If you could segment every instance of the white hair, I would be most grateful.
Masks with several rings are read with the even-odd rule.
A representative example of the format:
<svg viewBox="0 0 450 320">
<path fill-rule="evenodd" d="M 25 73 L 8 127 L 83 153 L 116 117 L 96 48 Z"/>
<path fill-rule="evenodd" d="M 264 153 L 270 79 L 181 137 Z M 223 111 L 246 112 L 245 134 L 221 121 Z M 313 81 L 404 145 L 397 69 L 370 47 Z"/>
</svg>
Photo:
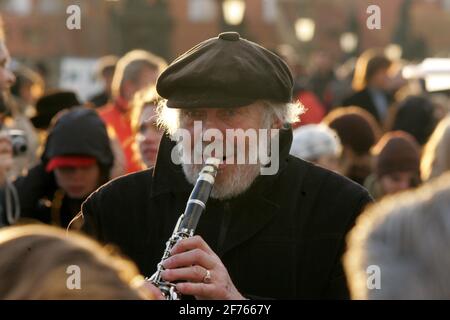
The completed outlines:
<svg viewBox="0 0 450 320">
<path fill-rule="evenodd" d="M 291 103 L 275 103 L 267 101 L 263 101 L 263 104 L 267 107 L 268 111 L 267 116 L 271 116 L 283 123 L 292 124 L 300 121 L 300 117 L 306 110 L 304 106 L 299 101 Z"/>
<path fill-rule="evenodd" d="M 293 131 L 293 139 L 290 152 L 291 155 L 310 161 L 315 161 L 322 156 L 331 155 L 340 156 L 342 149 L 340 140 L 337 134 L 334 130 L 323 124 L 307 124 L 309 125 L 301 126 Z"/>
<path fill-rule="evenodd" d="M 389 197 L 368 209 L 357 221 L 356 225 L 348 237 L 348 250 L 344 257 L 344 265 L 352 298 L 357 299 L 448 299 L 450 295 L 450 256 L 448 252 L 448 245 L 450 241 L 450 173 L 418 189 Z M 370 282 L 368 271 L 371 266 L 378 267 L 379 272 L 380 288 L 369 289 Z"/>
<path fill-rule="evenodd" d="M 447 115 L 437 126 L 424 148 L 421 161 L 421 169 L 422 179 L 425 181 L 432 179 L 439 176 L 446 171 L 450 171 L 450 115 Z"/>
<path fill-rule="evenodd" d="M 286 103 L 277 103 L 266 101 L 261 101 L 266 108 L 266 112 L 263 123 L 271 122 L 275 120 L 290 124 L 300 121 L 300 115 L 306 111 L 305 107 L 300 102 Z M 169 108 L 167 105 L 167 100 L 161 100 L 157 108 L 157 112 L 158 118 L 157 122 L 159 126 L 166 130 L 171 137 L 180 127 L 181 123 L 181 109 L 175 108 Z"/>
</svg>

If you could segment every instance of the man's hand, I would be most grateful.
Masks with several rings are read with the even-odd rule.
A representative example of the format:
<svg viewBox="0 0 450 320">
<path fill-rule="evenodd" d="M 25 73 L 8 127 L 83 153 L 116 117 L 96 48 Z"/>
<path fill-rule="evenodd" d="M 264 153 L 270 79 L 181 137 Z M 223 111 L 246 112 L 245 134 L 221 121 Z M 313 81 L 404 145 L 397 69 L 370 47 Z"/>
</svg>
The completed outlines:
<svg viewBox="0 0 450 320">
<path fill-rule="evenodd" d="M 0 187 L 3 187 L 6 181 L 7 173 L 10 169 L 12 167 L 13 161 L 13 154 L 11 142 L 9 138 L 6 134 L 2 133 L 0 133 Z"/>
<path fill-rule="evenodd" d="M 165 269 L 162 274 L 163 279 L 170 282 L 179 281 L 188 281 L 177 284 L 177 290 L 184 295 L 192 295 L 199 299 L 225 299 L 236 300 L 244 298 L 238 291 L 230 279 L 228 272 L 218 256 L 212 250 L 200 236 L 196 236 L 179 241 L 172 250 L 171 257 L 165 260 L 163 264 Z"/>
<path fill-rule="evenodd" d="M 138 289 L 140 290 L 147 299 L 156 300 L 164 300 L 164 296 L 163 296 L 161 291 L 155 286 L 151 283 L 147 281 L 144 281 Z"/>
</svg>

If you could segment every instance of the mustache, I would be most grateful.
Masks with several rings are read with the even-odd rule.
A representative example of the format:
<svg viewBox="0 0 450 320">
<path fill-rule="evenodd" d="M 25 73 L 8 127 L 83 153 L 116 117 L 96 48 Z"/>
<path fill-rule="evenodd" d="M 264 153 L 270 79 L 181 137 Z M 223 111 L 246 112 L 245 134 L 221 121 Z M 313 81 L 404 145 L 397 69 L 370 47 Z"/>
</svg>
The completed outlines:
<svg viewBox="0 0 450 320">
<path fill-rule="evenodd" d="M 218 140 L 213 142 L 197 141 L 192 147 L 192 154 L 197 157 L 201 157 L 205 159 L 209 157 L 213 157 L 225 160 L 225 159 L 234 158 L 235 155 L 244 150 L 240 150 L 239 146 L 234 143 L 232 150 L 229 146 L 227 149 L 227 143 L 223 140 Z M 219 146 L 217 148 L 214 146 Z"/>
</svg>

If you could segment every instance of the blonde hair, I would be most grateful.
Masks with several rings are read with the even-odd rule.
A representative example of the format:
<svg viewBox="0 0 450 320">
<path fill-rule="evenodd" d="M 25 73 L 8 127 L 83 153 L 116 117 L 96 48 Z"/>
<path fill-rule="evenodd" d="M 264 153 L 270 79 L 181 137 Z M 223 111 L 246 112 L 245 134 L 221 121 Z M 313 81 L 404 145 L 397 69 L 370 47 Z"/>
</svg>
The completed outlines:
<svg viewBox="0 0 450 320">
<path fill-rule="evenodd" d="M 439 176 L 450 169 L 450 115 L 447 115 L 438 125 L 425 146 L 421 162 L 421 167 L 422 179 L 425 181 Z"/>
<path fill-rule="evenodd" d="M 0 16 L 0 42 L 5 41 L 4 25 L 3 19 L 1 15 Z"/>
<path fill-rule="evenodd" d="M 3 228 L 0 232 L 0 299 L 143 299 L 144 295 L 132 287 L 140 277 L 137 267 L 132 262 L 121 257 L 114 253 L 111 248 L 104 248 L 92 240 L 80 234 L 71 233 L 67 236 L 65 231 L 59 228 L 42 225 L 28 225 Z M 80 271 L 81 289 L 69 289 L 67 285 L 69 275 L 67 271 L 69 266 L 78 266 Z"/>
<path fill-rule="evenodd" d="M 377 50 L 373 49 L 367 50 L 359 56 L 356 62 L 353 80 L 352 83 L 352 87 L 354 91 L 358 91 L 362 90 L 366 88 L 370 80 L 377 71 L 383 69 L 389 69 L 391 65 L 391 61 L 381 52 Z"/>
<path fill-rule="evenodd" d="M 418 189 L 397 195 L 389 196 L 377 204 L 370 207 L 357 219 L 356 225 L 347 237 L 348 249 L 343 258 L 344 266 L 352 299 L 448 299 L 450 295 L 450 276 L 448 271 L 450 267 L 450 255 L 448 255 L 448 244 L 450 240 L 450 174 L 446 174 L 439 179 L 423 186 Z M 378 288 L 369 289 L 369 271 L 374 269 L 378 267 L 380 284 Z"/>
<path fill-rule="evenodd" d="M 117 63 L 112 82 L 111 86 L 112 92 L 113 97 L 116 98 L 121 95 L 121 92 L 124 81 L 129 81 L 136 82 L 144 67 L 146 67 L 157 70 L 159 75 L 167 66 L 167 63 L 161 58 L 147 51 L 143 50 L 132 50 L 119 59 Z"/>
</svg>

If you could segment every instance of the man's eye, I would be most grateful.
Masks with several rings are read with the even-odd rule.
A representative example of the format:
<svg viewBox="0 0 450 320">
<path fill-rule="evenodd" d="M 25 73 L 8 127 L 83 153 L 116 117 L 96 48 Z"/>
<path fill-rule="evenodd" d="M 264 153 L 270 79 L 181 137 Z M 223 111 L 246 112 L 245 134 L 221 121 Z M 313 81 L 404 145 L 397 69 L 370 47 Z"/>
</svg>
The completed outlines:
<svg viewBox="0 0 450 320">
<path fill-rule="evenodd" d="M 237 115 L 238 111 L 234 109 L 227 109 L 224 111 L 224 115 L 228 117 L 232 117 L 236 115 Z"/>
</svg>

